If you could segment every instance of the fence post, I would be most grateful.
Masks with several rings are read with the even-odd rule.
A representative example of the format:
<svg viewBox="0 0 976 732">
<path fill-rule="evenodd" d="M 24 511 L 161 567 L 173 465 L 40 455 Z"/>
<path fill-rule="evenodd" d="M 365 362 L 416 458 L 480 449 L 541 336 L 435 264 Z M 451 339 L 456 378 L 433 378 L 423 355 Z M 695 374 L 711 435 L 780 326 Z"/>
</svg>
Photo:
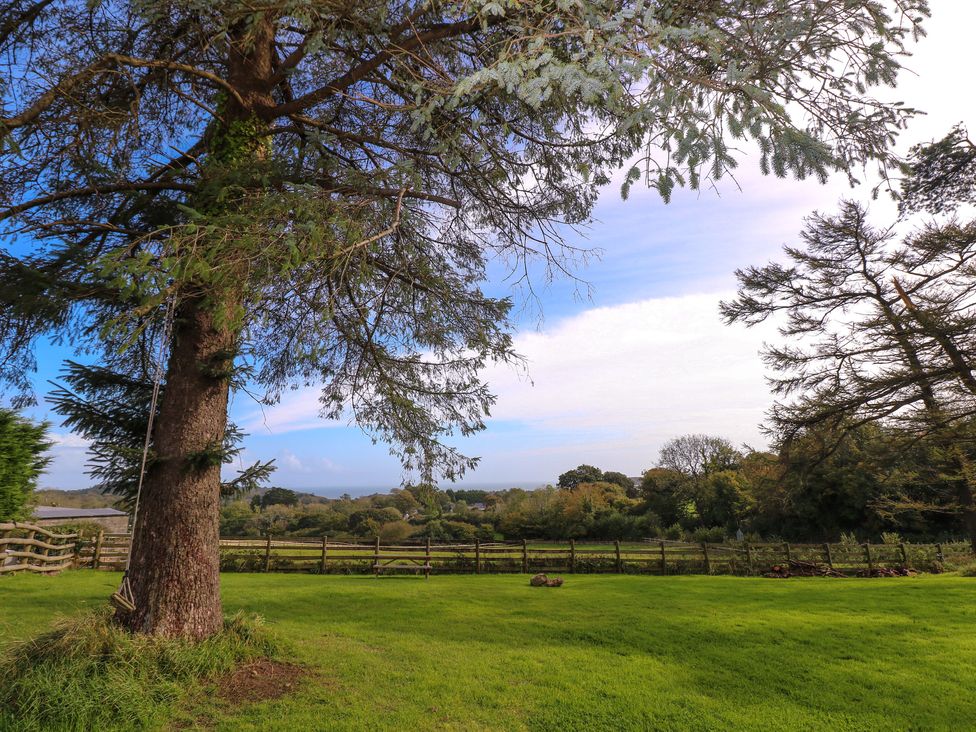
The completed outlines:
<svg viewBox="0 0 976 732">
<path fill-rule="evenodd" d="M 264 572 L 269 572 L 270 570 L 271 555 L 272 543 L 272 536 L 270 532 L 269 532 L 266 539 L 266 547 L 264 565 Z"/>
<path fill-rule="evenodd" d="M 666 546 L 663 540 L 660 543 L 660 553 L 661 569 L 662 575 L 666 575 Z"/>
<path fill-rule="evenodd" d="M 522 573 L 527 573 L 528 569 L 527 547 L 526 543 L 526 539 L 522 538 Z"/>
<path fill-rule="evenodd" d="M 789 567 L 792 562 L 792 557 L 790 544 L 788 542 L 784 542 L 784 548 L 787 564 Z"/>
<path fill-rule="evenodd" d="M 25 540 L 26 543 L 21 547 L 26 555 L 40 555 L 40 551 L 35 549 L 30 542 L 36 539 L 36 532 L 32 530 L 26 533 Z M 26 556 L 22 558 L 22 565 L 25 567 L 29 566 L 31 562 L 31 556 Z"/>
<path fill-rule="evenodd" d="M 616 569 L 616 573 L 622 573 L 622 562 L 621 557 L 620 544 L 619 540 L 615 540 L 615 547 Z"/>
<path fill-rule="evenodd" d="M 102 545 L 104 534 L 104 530 L 100 529 L 97 536 L 93 556 L 93 569 L 97 570 L 100 564 Z"/>
<path fill-rule="evenodd" d="M 575 547 L 575 540 L 571 538 L 569 541 L 570 547 L 570 573 L 575 573 L 576 556 Z"/>
<path fill-rule="evenodd" d="M 868 567 L 868 576 L 871 576 L 873 573 L 873 563 L 870 548 L 869 541 L 864 544 L 865 555 Z"/>
<path fill-rule="evenodd" d="M 328 536 L 323 536 L 321 540 L 321 555 L 320 574 L 326 574 L 328 547 L 327 548 Z"/>
<path fill-rule="evenodd" d="M 84 537 L 83 530 L 79 530 L 78 535 L 75 539 L 73 551 L 72 567 L 78 569 L 80 562 L 80 555 L 81 545 Z"/>
<path fill-rule="evenodd" d="M 824 550 L 827 563 L 830 570 L 834 569 L 833 565 L 831 549 L 829 543 L 823 543 Z"/>
<path fill-rule="evenodd" d="M 429 566 L 432 562 L 431 553 L 431 540 L 429 534 L 426 538 L 425 547 L 425 564 Z M 425 579 L 429 576 L 425 573 Z"/>
<path fill-rule="evenodd" d="M 942 547 L 941 543 L 935 545 L 936 547 L 936 559 L 940 562 L 944 562 L 944 556 Z"/>
<path fill-rule="evenodd" d="M 908 561 L 906 548 L 904 542 L 900 542 L 899 546 L 902 562 L 903 567 L 907 569 L 908 567 Z"/>
<path fill-rule="evenodd" d="M 707 542 L 702 542 L 702 548 L 704 557 L 704 561 L 706 574 L 711 574 L 711 565 L 708 550 Z"/>
<path fill-rule="evenodd" d="M 477 575 L 481 573 L 481 558 L 480 539 L 476 539 L 475 544 L 475 553 L 476 565 L 475 569 Z"/>
<path fill-rule="evenodd" d="M 745 547 L 749 572 L 751 575 L 754 571 L 754 568 L 752 550 L 750 543 L 746 542 Z"/>
</svg>

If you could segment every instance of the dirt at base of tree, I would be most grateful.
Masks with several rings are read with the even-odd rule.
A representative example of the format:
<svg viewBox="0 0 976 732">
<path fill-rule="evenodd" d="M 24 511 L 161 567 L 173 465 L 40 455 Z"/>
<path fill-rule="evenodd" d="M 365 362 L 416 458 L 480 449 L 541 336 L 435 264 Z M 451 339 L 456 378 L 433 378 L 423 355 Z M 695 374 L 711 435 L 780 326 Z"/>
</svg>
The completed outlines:
<svg viewBox="0 0 976 732">
<path fill-rule="evenodd" d="M 300 679 L 307 673 L 305 669 L 297 665 L 275 661 L 265 658 L 247 664 L 218 679 L 216 686 L 216 696 L 222 700 L 235 705 L 251 703 L 279 698 L 295 690 Z"/>
</svg>

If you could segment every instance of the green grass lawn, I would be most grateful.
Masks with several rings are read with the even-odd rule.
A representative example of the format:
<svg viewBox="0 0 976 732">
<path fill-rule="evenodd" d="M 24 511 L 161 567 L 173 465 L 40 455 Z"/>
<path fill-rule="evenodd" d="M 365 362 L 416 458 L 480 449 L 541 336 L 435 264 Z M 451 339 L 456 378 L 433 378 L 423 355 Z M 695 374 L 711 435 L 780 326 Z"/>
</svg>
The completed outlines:
<svg viewBox="0 0 976 732">
<path fill-rule="evenodd" d="M 562 589 L 529 588 L 526 576 L 435 576 L 430 579 L 227 573 L 223 578 L 225 610 L 259 612 L 281 636 L 294 660 L 313 670 L 296 693 L 276 701 L 229 709 L 200 690 L 174 713 L 173 729 L 262 730 L 962 730 L 976 727 L 976 579 L 948 576 L 889 579 L 778 580 L 725 577 L 570 576 Z M 103 604 L 119 575 L 78 570 L 55 577 L 21 575 L 0 579 L 0 642 L 35 634 L 56 616 Z"/>
</svg>

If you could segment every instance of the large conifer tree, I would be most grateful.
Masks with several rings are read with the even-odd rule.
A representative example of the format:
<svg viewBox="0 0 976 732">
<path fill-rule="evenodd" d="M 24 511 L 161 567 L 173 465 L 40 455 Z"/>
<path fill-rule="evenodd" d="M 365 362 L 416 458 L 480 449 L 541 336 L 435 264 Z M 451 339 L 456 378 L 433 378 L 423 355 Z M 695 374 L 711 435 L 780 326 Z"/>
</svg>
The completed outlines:
<svg viewBox="0 0 976 732">
<path fill-rule="evenodd" d="M 960 126 L 940 141 L 913 149 L 910 174 L 903 183 L 902 213 L 922 213 L 933 216 L 900 239 L 898 221 L 886 228 L 871 226 L 864 206 L 847 200 L 833 217 L 816 213 L 808 218 L 800 246 L 785 247 L 786 262 L 739 270 L 739 297 L 720 306 L 726 321 L 753 325 L 776 315 L 783 344 L 764 347 L 763 357 L 773 371 L 771 383 L 778 400 L 770 412 L 770 430 L 785 448 L 794 442 L 812 442 L 811 434 L 827 435 L 827 453 L 865 425 L 882 425 L 889 454 L 885 461 L 894 470 L 900 453 L 922 457 L 918 471 L 937 474 L 919 482 L 927 500 L 907 494 L 902 502 L 906 511 L 958 512 L 976 553 L 976 227 L 976 221 L 942 216 L 976 199 L 976 149 Z M 930 495 L 932 485 L 942 484 L 949 490 Z"/>
<path fill-rule="evenodd" d="M 454 477 L 473 463 L 443 441 L 444 433 L 477 431 L 493 398 L 477 374 L 486 361 L 514 359 L 507 320 L 510 302 L 486 296 L 481 288 L 489 259 L 503 259 L 517 275 L 534 256 L 558 270 L 573 265 L 565 233 L 587 221 L 598 192 L 618 167 L 629 166 L 622 192 L 641 180 L 668 197 L 674 186 L 716 180 L 735 166 L 735 140 L 755 140 L 764 172 L 825 178 L 832 169 L 850 172 L 869 159 L 885 163 L 890 142 L 910 111 L 872 98 L 869 87 L 894 83 L 902 52 L 926 11 L 925 0 L 495 0 L 351 2 L 276 0 L 258 5 L 228 0 L 14 0 L 1 10 L 0 218 L 6 225 L 0 271 L 0 368 L 12 388 L 29 392 L 35 342 L 50 333 L 102 354 L 107 366 L 118 370 L 159 331 L 169 303 L 176 312 L 154 442 L 155 454 L 134 542 L 131 576 L 137 609 L 123 619 L 134 631 L 205 638 L 219 627 L 217 511 L 229 389 L 243 379 L 275 396 L 290 385 L 321 382 L 324 414 L 352 418 L 399 451 L 407 468 Z"/>
</svg>

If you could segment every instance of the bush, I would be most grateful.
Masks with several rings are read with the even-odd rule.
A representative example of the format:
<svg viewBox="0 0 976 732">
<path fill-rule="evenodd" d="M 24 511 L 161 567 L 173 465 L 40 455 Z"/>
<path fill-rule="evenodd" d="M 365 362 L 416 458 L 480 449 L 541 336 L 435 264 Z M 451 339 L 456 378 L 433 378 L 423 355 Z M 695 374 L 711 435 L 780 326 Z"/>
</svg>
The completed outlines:
<svg viewBox="0 0 976 732">
<path fill-rule="evenodd" d="M 962 576 L 969 577 L 976 577 L 976 561 L 975 561 L 962 564 L 957 567 L 957 573 Z"/>
<path fill-rule="evenodd" d="M 395 543 L 405 540 L 413 534 L 416 528 L 404 520 L 397 520 L 382 525 L 379 530 L 379 536 L 382 541 L 388 543 Z"/>
<path fill-rule="evenodd" d="M 165 718 L 196 681 L 226 673 L 244 661 L 278 654 L 277 645 L 257 617 L 249 618 L 240 613 L 226 620 L 222 633 L 201 642 L 133 635 L 113 624 L 109 607 L 103 610 L 60 621 L 50 632 L 12 646 L 0 661 L 0 729 L 33 730 L 129 730 L 155 726 Z"/>
<path fill-rule="evenodd" d="M 724 527 L 717 526 L 709 528 L 700 527 L 694 530 L 692 537 L 696 543 L 724 543 L 726 536 L 726 532 Z"/>
<path fill-rule="evenodd" d="M 675 523 L 663 530 L 663 537 L 668 540 L 676 541 L 681 539 L 683 535 L 683 530 L 679 523 Z"/>
</svg>

